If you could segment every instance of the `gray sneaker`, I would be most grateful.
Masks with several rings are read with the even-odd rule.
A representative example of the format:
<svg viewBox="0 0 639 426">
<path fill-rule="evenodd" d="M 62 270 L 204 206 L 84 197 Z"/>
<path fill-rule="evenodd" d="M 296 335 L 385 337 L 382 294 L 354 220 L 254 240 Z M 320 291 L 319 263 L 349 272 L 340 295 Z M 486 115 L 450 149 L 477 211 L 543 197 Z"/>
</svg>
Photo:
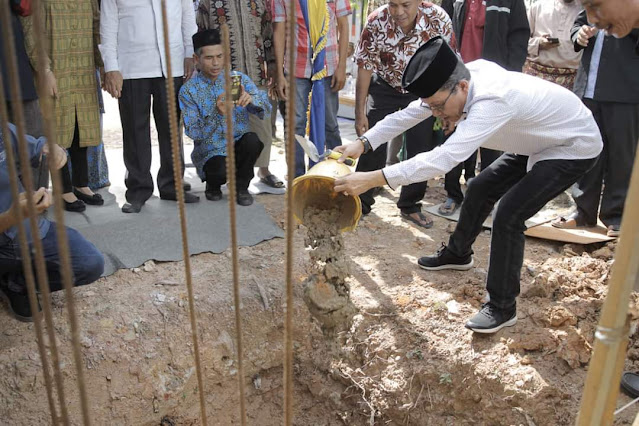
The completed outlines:
<svg viewBox="0 0 639 426">
<path fill-rule="evenodd" d="M 497 332 L 503 328 L 515 325 L 517 321 L 516 311 L 516 307 L 506 310 L 498 308 L 488 301 L 487 303 L 483 304 L 481 310 L 466 323 L 465 327 L 477 333 L 491 334 Z"/>
</svg>

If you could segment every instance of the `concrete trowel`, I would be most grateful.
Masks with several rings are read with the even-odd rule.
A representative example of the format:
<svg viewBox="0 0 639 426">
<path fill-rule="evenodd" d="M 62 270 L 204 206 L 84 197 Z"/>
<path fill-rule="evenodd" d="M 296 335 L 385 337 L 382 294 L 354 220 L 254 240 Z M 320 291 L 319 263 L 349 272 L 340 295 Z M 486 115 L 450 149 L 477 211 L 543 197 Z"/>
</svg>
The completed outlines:
<svg viewBox="0 0 639 426">
<path fill-rule="evenodd" d="M 331 158 L 336 160 L 340 158 L 343 154 L 328 149 L 321 155 L 319 154 L 316 146 L 310 141 L 306 138 L 300 135 L 295 135 L 296 140 L 300 145 L 306 154 L 313 162 L 317 163 L 327 158 Z M 344 163 L 352 168 L 355 164 L 355 160 L 351 158 L 347 158 Z"/>
</svg>

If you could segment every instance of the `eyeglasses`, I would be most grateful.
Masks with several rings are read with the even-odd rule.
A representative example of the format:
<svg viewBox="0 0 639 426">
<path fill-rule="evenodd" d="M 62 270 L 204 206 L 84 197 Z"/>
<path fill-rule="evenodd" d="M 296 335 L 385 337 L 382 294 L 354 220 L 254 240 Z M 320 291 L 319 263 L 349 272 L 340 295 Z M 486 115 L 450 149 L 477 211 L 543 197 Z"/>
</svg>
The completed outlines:
<svg viewBox="0 0 639 426">
<path fill-rule="evenodd" d="M 456 91 L 457 84 L 450 90 L 449 94 L 441 104 L 437 105 L 432 105 L 427 104 L 422 101 L 422 105 L 420 106 L 428 108 L 432 111 L 434 112 L 443 113 L 446 104 L 449 99 Z"/>
</svg>

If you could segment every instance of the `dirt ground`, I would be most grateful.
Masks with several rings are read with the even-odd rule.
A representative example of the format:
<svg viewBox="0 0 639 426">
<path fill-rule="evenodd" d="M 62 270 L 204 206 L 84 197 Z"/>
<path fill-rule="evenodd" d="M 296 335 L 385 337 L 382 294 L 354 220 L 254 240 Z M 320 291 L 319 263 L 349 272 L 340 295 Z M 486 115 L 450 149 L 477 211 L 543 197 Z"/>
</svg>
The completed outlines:
<svg viewBox="0 0 639 426">
<path fill-rule="evenodd" d="M 377 198 L 372 213 L 363 219 L 355 231 L 344 235 L 344 248 L 352 275 L 347 281 L 357 313 L 349 331 L 327 338 L 302 301 L 308 254 L 304 246 L 306 230 L 299 226 L 295 232 L 295 345 L 295 425 L 566 425 L 574 423 L 592 351 L 593 336 L 605 295 L 615 244 L 585 247 L 527 239 L 517 325 L 490 336 L 477 336 L 462 326 L 468 317 L 476 312 L 483 300 L 490 239 L 489 231 L 481 234 L 475 245 L 475 268 L 466 272 L 426 272 L 416 267 L 417 257 L 435 252 L 455 226 L 443 218 L 434 218 L 435 226 L 425 231 L 401 219 L 396 205 L 397 193 L 385 189 Z M 201 425 L 183 262 L 149 263 L 138 270 L 122 270 L 87 287 L 74 289 L 81 325 L 82 356 L 92 417 L 97 425 Z M 245 384 L 249 425 L 278 425 L 282 423 L 282 368 L 285 240 L 277 239 L 240 249 Z M 230 252 L 217 255 L 205 254 L 191 257 L 209 425 L 238 425 L 237 369 Z M 15 322 L 3 310 L 0 316 L 0 423 L 14 425 L 51 424 L 33 325 Z M 82 423 L 64 294 L 54 294 L 53 310 L 65 393 L 72 424 Z M 275 222 L 283 227 L 285 216 L 284 196 L 259 195 L 256 200 L 264 205 Z M 437 204 L 446 198 L 440 181 L 432 181 L 424 202 Z M 639 343 L 632 336 L 626 368 L 639 371 Z M 615 418 L 615 424 L 631 424 L 638 409 L 634 406 Z M 620 395 L 618 407 L 631 400 Z"/>
</svg>

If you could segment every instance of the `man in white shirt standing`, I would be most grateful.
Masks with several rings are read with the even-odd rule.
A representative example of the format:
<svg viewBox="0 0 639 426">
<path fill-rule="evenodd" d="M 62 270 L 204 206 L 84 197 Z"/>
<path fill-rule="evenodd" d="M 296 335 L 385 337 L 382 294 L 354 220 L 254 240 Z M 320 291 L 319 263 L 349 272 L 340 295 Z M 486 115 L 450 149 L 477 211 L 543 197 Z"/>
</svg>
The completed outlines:
<svg viewBox="0 0 639 426">
<path fill-rule="evenodd" d="M 572 90 L 579 65 L 582 53 L 575 51 L 571 37 L 571 29 L 575 19 L 583 8 L 579 2 L 574 0 L 537 0 L 527 9 L 527 13 L 531 32 L 531 37 L 528 43 L 528 55 L 524 67 L 524 72 L 561 85 L 567 89 Z"/>
<path fill-rule="evenodd" d="M 335 148 L 346 156 L 355 158 L 433 115 L 451 123 L 457 123 L 457 130 L 443 145 L 403 162 L 377 171 L 351 174 L 335 181 L 335 190 L 355 196 L 373 187 L 387 184 L 393 188 L 429 179 L 447 172 L 482 146 L 506 152 L 470 182 L 460 213 L 460 218 L 447 246 L 443 246 L 436 255 L 419 258 L 418 265 L 425 270 L 467 270 L 473 267 L 472 246 L 497 200 L 502 199 L 494 214 L 487 284 L 489 299 L 478 313 L 465 324 L 467 328 L 480 333 L 492 333 L 516 323 L 516 297 L 519 293 L 525 241 L 525 222 L 551 200 L 574 183 L 593 166 L 602 149 L 602 139 L 592 114 L 574 94 L 561 86 L 522 73 L 510 72 L 491 62 L 480 60 L 464 65 L 441 38 L 434 38 L 422 46 L 410 61 L 404 73 L 402 84 L 405 89 L 421 98 L 402 110 L 388 116 L 353 143 Z"/>
<path fill-rule="evenodd" d="M 150 109 L 153 99 L 153 110 L 158 136 L 161 166 L 157 176 L 157 185 L 162 199 L 177 200 L 173 170 L 166 88 L 167 66 L 164 45 L 161 0 L 102 0 L 100 33 L 102 42 L 101 50 L 105 65 L 105 88 L 113 97 L 118 98 L 123 134 L 123 153 L 127 174 L 125 179 L 127 203 L 121 208 L 124 213 L 138 213 L 146 201 L 153 193 L 153 179 L 150 172 L 151 160 Z M 180 110 L 177 104 L 177 95 L 185 77 L 189 78 L 193 71 L 193 57 L 192 35 L 197 31 L 192 0 L 167 0 L 167 8 L 173 77 L 176 94 L 176 109 L 179 117 Z M 191 203 L 199 201 L 199 197 L 186 193 L 184 202 Z M 185 167 L 182 159 L 177 166 Z"/>
</svg>

